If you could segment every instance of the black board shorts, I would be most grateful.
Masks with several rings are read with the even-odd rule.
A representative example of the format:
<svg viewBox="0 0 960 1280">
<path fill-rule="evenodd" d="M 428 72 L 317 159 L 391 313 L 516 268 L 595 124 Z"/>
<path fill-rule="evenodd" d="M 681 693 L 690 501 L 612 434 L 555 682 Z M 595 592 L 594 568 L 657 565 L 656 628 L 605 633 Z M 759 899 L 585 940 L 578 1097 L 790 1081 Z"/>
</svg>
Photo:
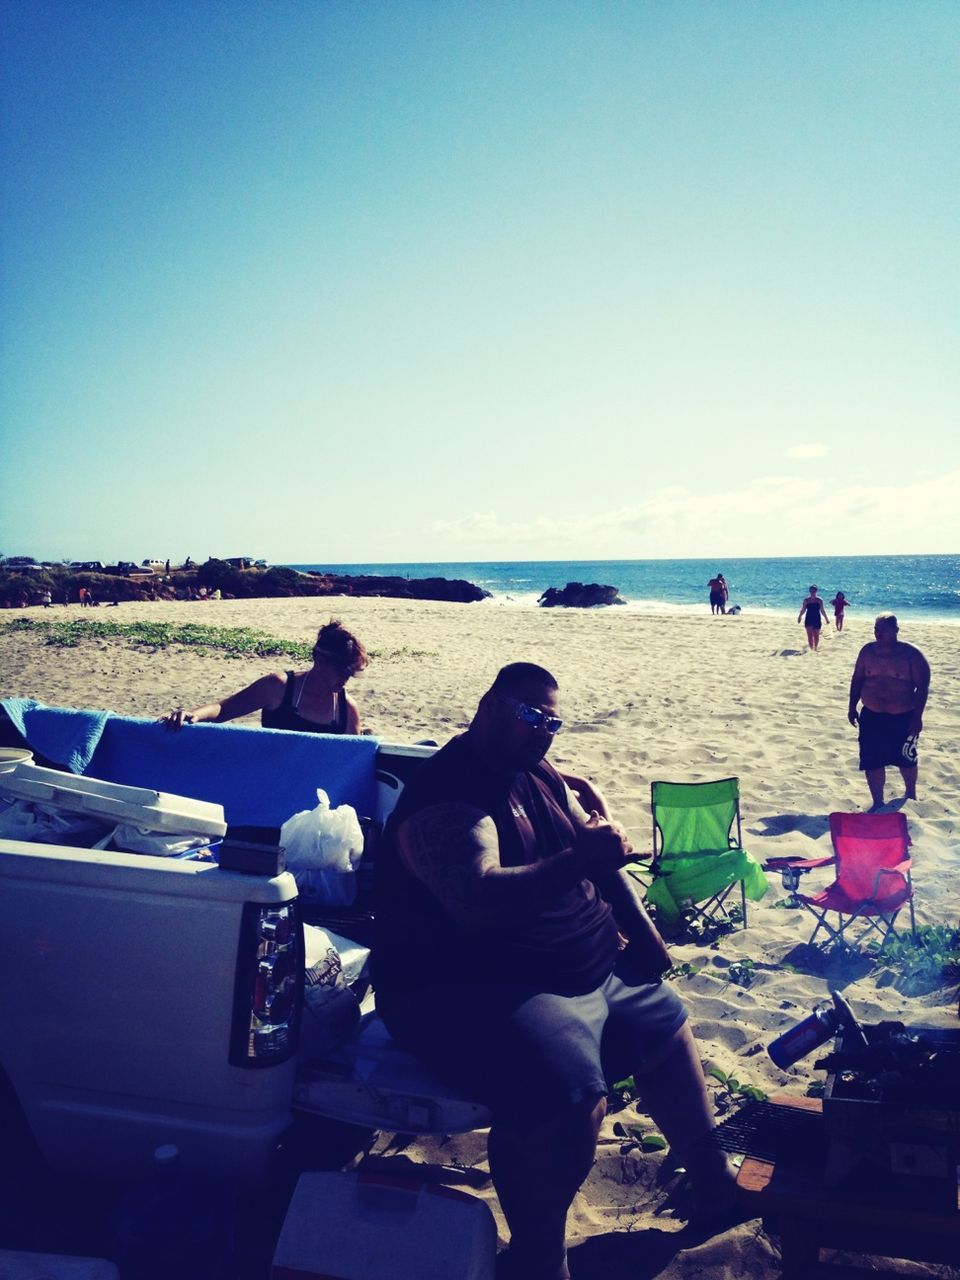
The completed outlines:
<svg viewBox="0 0 960 1280">
<path fill-rule="evenodd" d="M 859 713 L 859 724 L 860 770 L 872 770 L 891 765 L 902 767 L 915 767 L 917 763 L 915 749 L 906 756 L 903 748 L 911 736 L 911 725 L 915 714 L 911 711 L 900 713 L 881 713 L 862 707 Z"/>
<path fill-rule="evenodd" d="M 538 1126 L 551 1115 L 575 1105 L 603 1097 L 613 1083 L 643 1069 L 645 1063 L 677 1032 L 688 1016 L 685 1007 L 668 985 L 662 982 L 636 984 L 622 979 L 615 970 L 595 992 L 572 996 L 499 988 L 431 987 L 394 1002 L 380 1012 L 392 1036 L 446 1078 L 489 1107 L 496 1119 L 521 1132 Z"/>
</svg>

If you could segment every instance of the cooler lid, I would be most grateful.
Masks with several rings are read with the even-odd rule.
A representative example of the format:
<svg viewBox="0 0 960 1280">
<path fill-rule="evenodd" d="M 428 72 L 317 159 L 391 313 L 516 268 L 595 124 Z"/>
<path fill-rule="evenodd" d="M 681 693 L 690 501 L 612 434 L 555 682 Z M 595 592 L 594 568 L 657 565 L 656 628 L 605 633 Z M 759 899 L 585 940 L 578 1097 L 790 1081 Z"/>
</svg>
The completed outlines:
<svg viewBox="0 0 960 1280">
<path fill-rule="evenodd" d="M 222 837 L 227 828 L 222 805 L 138 787 L 125 786 L 81 775 L 76 775 L 20 763 L 15 772 L 0 775 L 0 795 L 39 803 L 65 811 L 95 815 L 118 823 L 126 822 L 151 831 Z"/>
<path fill-rule="evenodd" d="M 10 747 L 2 747 L 0 751 L 0 774 L 7 774 L 13 772 L 20 766 L 27 763 L 33 759 L 33 753 L 29 749 Z"/>
</svg>

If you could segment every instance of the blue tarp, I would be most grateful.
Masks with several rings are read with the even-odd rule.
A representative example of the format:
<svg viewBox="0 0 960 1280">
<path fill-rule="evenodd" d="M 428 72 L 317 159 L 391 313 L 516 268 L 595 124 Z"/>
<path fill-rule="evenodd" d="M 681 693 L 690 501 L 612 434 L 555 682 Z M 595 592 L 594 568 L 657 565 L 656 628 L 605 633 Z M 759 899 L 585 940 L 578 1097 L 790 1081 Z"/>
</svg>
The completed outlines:
<svg viewBox="0 0 960 1280">
<path fill-rule="evenodd" d="M 172 731 L 153 721 L 97 711 L 52 707 L 26 699 L 5 699 L 1 704 L 14 725 L 35 751 L 75 772 L 126 785 L 138 786 L 222 804 L 228 824 L 279 826 L 295 812 L 315 807 L 318 787 L 328 792 L 332 806 L 348 803 L 363 817 L 374 814 L 376 738 L 365 736 L 311 734 L 228 725 L 199 724 Z"/>
</svg>

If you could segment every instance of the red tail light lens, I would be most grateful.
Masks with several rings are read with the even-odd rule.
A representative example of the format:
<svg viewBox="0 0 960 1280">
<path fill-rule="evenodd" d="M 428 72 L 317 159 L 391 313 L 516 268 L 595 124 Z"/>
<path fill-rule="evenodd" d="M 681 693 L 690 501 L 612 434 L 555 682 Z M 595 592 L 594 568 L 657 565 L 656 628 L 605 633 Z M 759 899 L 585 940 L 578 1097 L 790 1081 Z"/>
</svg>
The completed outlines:
<svg viewBox="0 0 960 1280">
<path fill-rule="evenodd" d="M 303 948 L 302 929 L 295 901 L 278 906 L 266 906 L 250 903 L 245 905 L 241 927 L 230 1056 L 231 1064 L 248 1067 L 274 1066 L 285 1061 L 297 1051 L 303 994 Z"/>
</svg>

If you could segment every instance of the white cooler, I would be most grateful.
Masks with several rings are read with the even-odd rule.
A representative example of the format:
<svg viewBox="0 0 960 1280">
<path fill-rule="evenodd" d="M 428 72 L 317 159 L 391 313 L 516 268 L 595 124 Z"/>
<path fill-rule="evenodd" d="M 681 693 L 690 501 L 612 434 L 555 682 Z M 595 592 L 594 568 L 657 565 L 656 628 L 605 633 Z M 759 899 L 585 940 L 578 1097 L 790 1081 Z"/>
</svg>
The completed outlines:
<svg viewBox="0 0 960 1280">
<path fill-rule="evenodd" d="M 215 804 L 138 787 L 125 786 L 81 775 L 76 775 L 21 762 L 15 771 L 0 775 L 0 799 L 24 801 L 50 811 L 94 818 L 103 823 L 135 828 L 141 833 L 198 839 L 207 843 L 223 838 L 227 827 L 222 806 Z"/>
<path fill-rule="evenodd" d="M 495 1280 L 497 1233 L 492 1213 L 483 1201 L 460 1190 L 374 1175 L 335 1173 L 306 1173 L 299 1178 L 274 1254 L 270 1280 Z"/>
</svg>

